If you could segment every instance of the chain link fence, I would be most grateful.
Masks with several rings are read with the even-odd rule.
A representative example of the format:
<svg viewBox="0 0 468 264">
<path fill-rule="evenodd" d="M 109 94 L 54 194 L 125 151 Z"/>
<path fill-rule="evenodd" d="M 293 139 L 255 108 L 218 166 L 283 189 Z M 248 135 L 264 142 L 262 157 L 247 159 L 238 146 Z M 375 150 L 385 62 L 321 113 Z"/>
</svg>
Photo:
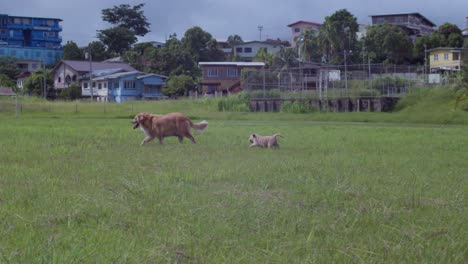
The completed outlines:
<svg viewBox="0 0 468 264">
<path fill-rule="evenodd" d="M 320 64 L 304 63 L 298 67 L 273 70 L 244 70 L 242 74 L 242 86 L 244 90 L 259 98 L 309 98 L 328 99 L 344 97 L 378 96 L 391 96 L 402 97 L 413 88 L 422 87 L 427 87 L 431 85 L 447 85 L 457 82 L 457 78 L 449 78 L 449 75 L 443 75 L 427 74 L 423 66 L 383 64 L 326 65 Z"/>
</svg>

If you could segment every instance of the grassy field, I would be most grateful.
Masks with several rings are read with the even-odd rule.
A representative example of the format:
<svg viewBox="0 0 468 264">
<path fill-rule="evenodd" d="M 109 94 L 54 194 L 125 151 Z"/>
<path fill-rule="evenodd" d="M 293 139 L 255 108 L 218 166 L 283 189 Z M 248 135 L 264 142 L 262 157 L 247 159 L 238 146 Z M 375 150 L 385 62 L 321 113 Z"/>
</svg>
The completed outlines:
<svg viewBox="0 0 468 264">
<path fill-rule="evenodd" d="M 36 103 L 42 110 L 26 111 L 18 119 L 6 112 L 0 115 L 0 262 L 11 263 L 303 263 L 465 263 L 468 256 L 467 248 L 468 224 L 465 201 L 468 172 L 468 125 L 398 123 L 395 116 L 402 113 L 317 114 L 313 115 L 234 113 L 209 111 L 210 103 L 164 102 L 113 105 L 62 103 Z M 197 121 L 206 119 L 211 123 L 205 133 L 194 135 L 199 144 L 179 144 L 175 138 L 168 138 L 163 146 L 153 142 L 144 147 L 138 146 L 144 136 L 140 130 L 132 130 L 129 122 L 132 114 L 140 111 L 163 112 L 182 111 Z M 247 138 L 253 132 L 264 134 L 279 132 L 286 137 L 279 139 L 281 150 L 249 149 Z M 350 120 L 370 122 L 340 122 L 348 116 Z M 372 122 L 374 119 L 393 122 Z M 336 120 L 323 122 L 310 120 Z"/>
</svg>

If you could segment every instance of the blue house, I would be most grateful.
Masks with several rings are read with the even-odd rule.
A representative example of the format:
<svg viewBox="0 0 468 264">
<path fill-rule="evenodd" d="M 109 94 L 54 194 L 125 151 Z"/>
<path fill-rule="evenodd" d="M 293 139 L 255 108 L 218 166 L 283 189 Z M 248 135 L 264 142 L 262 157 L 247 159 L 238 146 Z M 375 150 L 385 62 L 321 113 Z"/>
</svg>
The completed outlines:
<svg viewBox="0 0 468 264">
<path fill-rule="evenodd" d="M 23 60 L 34 60 L 43 62 L 47 65 L 53 64 L 63 56 L 63 50 L 61 45 L 62 39 L 60 35 L 62 28 L 60 25 L 61 19 L 53 18 L 28 17 L 18 16 L 12 16 L 4 14 L 0 14 L 0 56 L 11 56 Z"/>
<path fill-rule="evenodd" d="M 117 102 L 119 103 L 131 100 L 152 99 L 160 99 L 165 98 L 161 91 L 162 86 L 166 84 L 167 77 L 162 75 L 144 73 L 137 71 L 132 71 L 128 72 L 123 70 L 114 69 L 110 70 L 93 71 L 91 74 L 92 78 L 90 82 L 89 74 L 81 79 L 82 92 L 82 96 L 87 97 L 91 97 L 91 94 L 97 101 L 110 102 Z"/>
</svg>

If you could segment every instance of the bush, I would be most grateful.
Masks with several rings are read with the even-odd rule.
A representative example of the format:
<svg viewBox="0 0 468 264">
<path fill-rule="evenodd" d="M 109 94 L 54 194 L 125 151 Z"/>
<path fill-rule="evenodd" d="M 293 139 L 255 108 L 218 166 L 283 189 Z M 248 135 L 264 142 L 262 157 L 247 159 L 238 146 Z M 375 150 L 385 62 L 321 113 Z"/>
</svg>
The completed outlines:
<svg viewBox="0 0 468 264">
<path fill-rule="evenodd" d="M 247 112 L 251 109 L 249 109 L 250 98 L 251 98 L 249 94 L 244 92 L 241 92 L 241 93 L 234 95 L 223 97 L 218 101 L 218 111 L 223 111 L 242 112 Z"/>
<path fill-rule="evenodd" d="M 67 88 L 62 89 L 59 94 L 59 98 L 61 99 L 68 100 L 75 100 L 81 98 L 82 95 L 81 90 L 81 86 L 80 88 L 77 84 L 73 83 Z"/>
</svg>

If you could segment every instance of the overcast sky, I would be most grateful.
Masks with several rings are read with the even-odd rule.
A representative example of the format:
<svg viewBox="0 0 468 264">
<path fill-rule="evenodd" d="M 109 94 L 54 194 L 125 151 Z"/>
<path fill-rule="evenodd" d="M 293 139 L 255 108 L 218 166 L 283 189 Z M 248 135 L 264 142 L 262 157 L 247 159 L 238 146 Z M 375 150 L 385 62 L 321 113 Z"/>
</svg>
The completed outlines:
<svg viewBox="0 0 468 264">
<path fill-rule="evenodd" d="M 80 46 L 85 46 L 90 42 L 96 40 L 96 30 L 107 28 L 111 26 L 101 20 L 101 10 L 122 4 L 134 5 L 145 2 L 144 13 L 151 25 L 149 33 L 139 41 L 164 41 L 170 34 L 176 33 L 180 39 L 186 30 L 194 26 L 199 26 L 219 40 L 225 40 L 229 35 L 238 34 L 245 40 L 258 40 L 260 36 L 258 26 L 263 25 L 262 38 L 279 38 L 291 41 L 291 34 L 288 24 L 301 20 L 323 23 L 325 17 L 341 9 L 346 9 L 357 17 L 358 23 L 365 24 L 370 24 L 369 15 L 374 15 L 394 13 L 408 13 L 419 12 L 438 26 L 446 22 L 452 23 L 464 29 L 468 13 L 468 0 L 447 0 L 442 2 L 438 0 L 289 0 L 237 0 L 233 1 L 221 0 L 155 0 L 151 1 L 121 0 L 20 0 L 12 1 L 0 0 L 0 13 L 11 15 L 62 18 L 62 35 L 64 44 L 69 40 L 73 40 Z"/>
</svg>

